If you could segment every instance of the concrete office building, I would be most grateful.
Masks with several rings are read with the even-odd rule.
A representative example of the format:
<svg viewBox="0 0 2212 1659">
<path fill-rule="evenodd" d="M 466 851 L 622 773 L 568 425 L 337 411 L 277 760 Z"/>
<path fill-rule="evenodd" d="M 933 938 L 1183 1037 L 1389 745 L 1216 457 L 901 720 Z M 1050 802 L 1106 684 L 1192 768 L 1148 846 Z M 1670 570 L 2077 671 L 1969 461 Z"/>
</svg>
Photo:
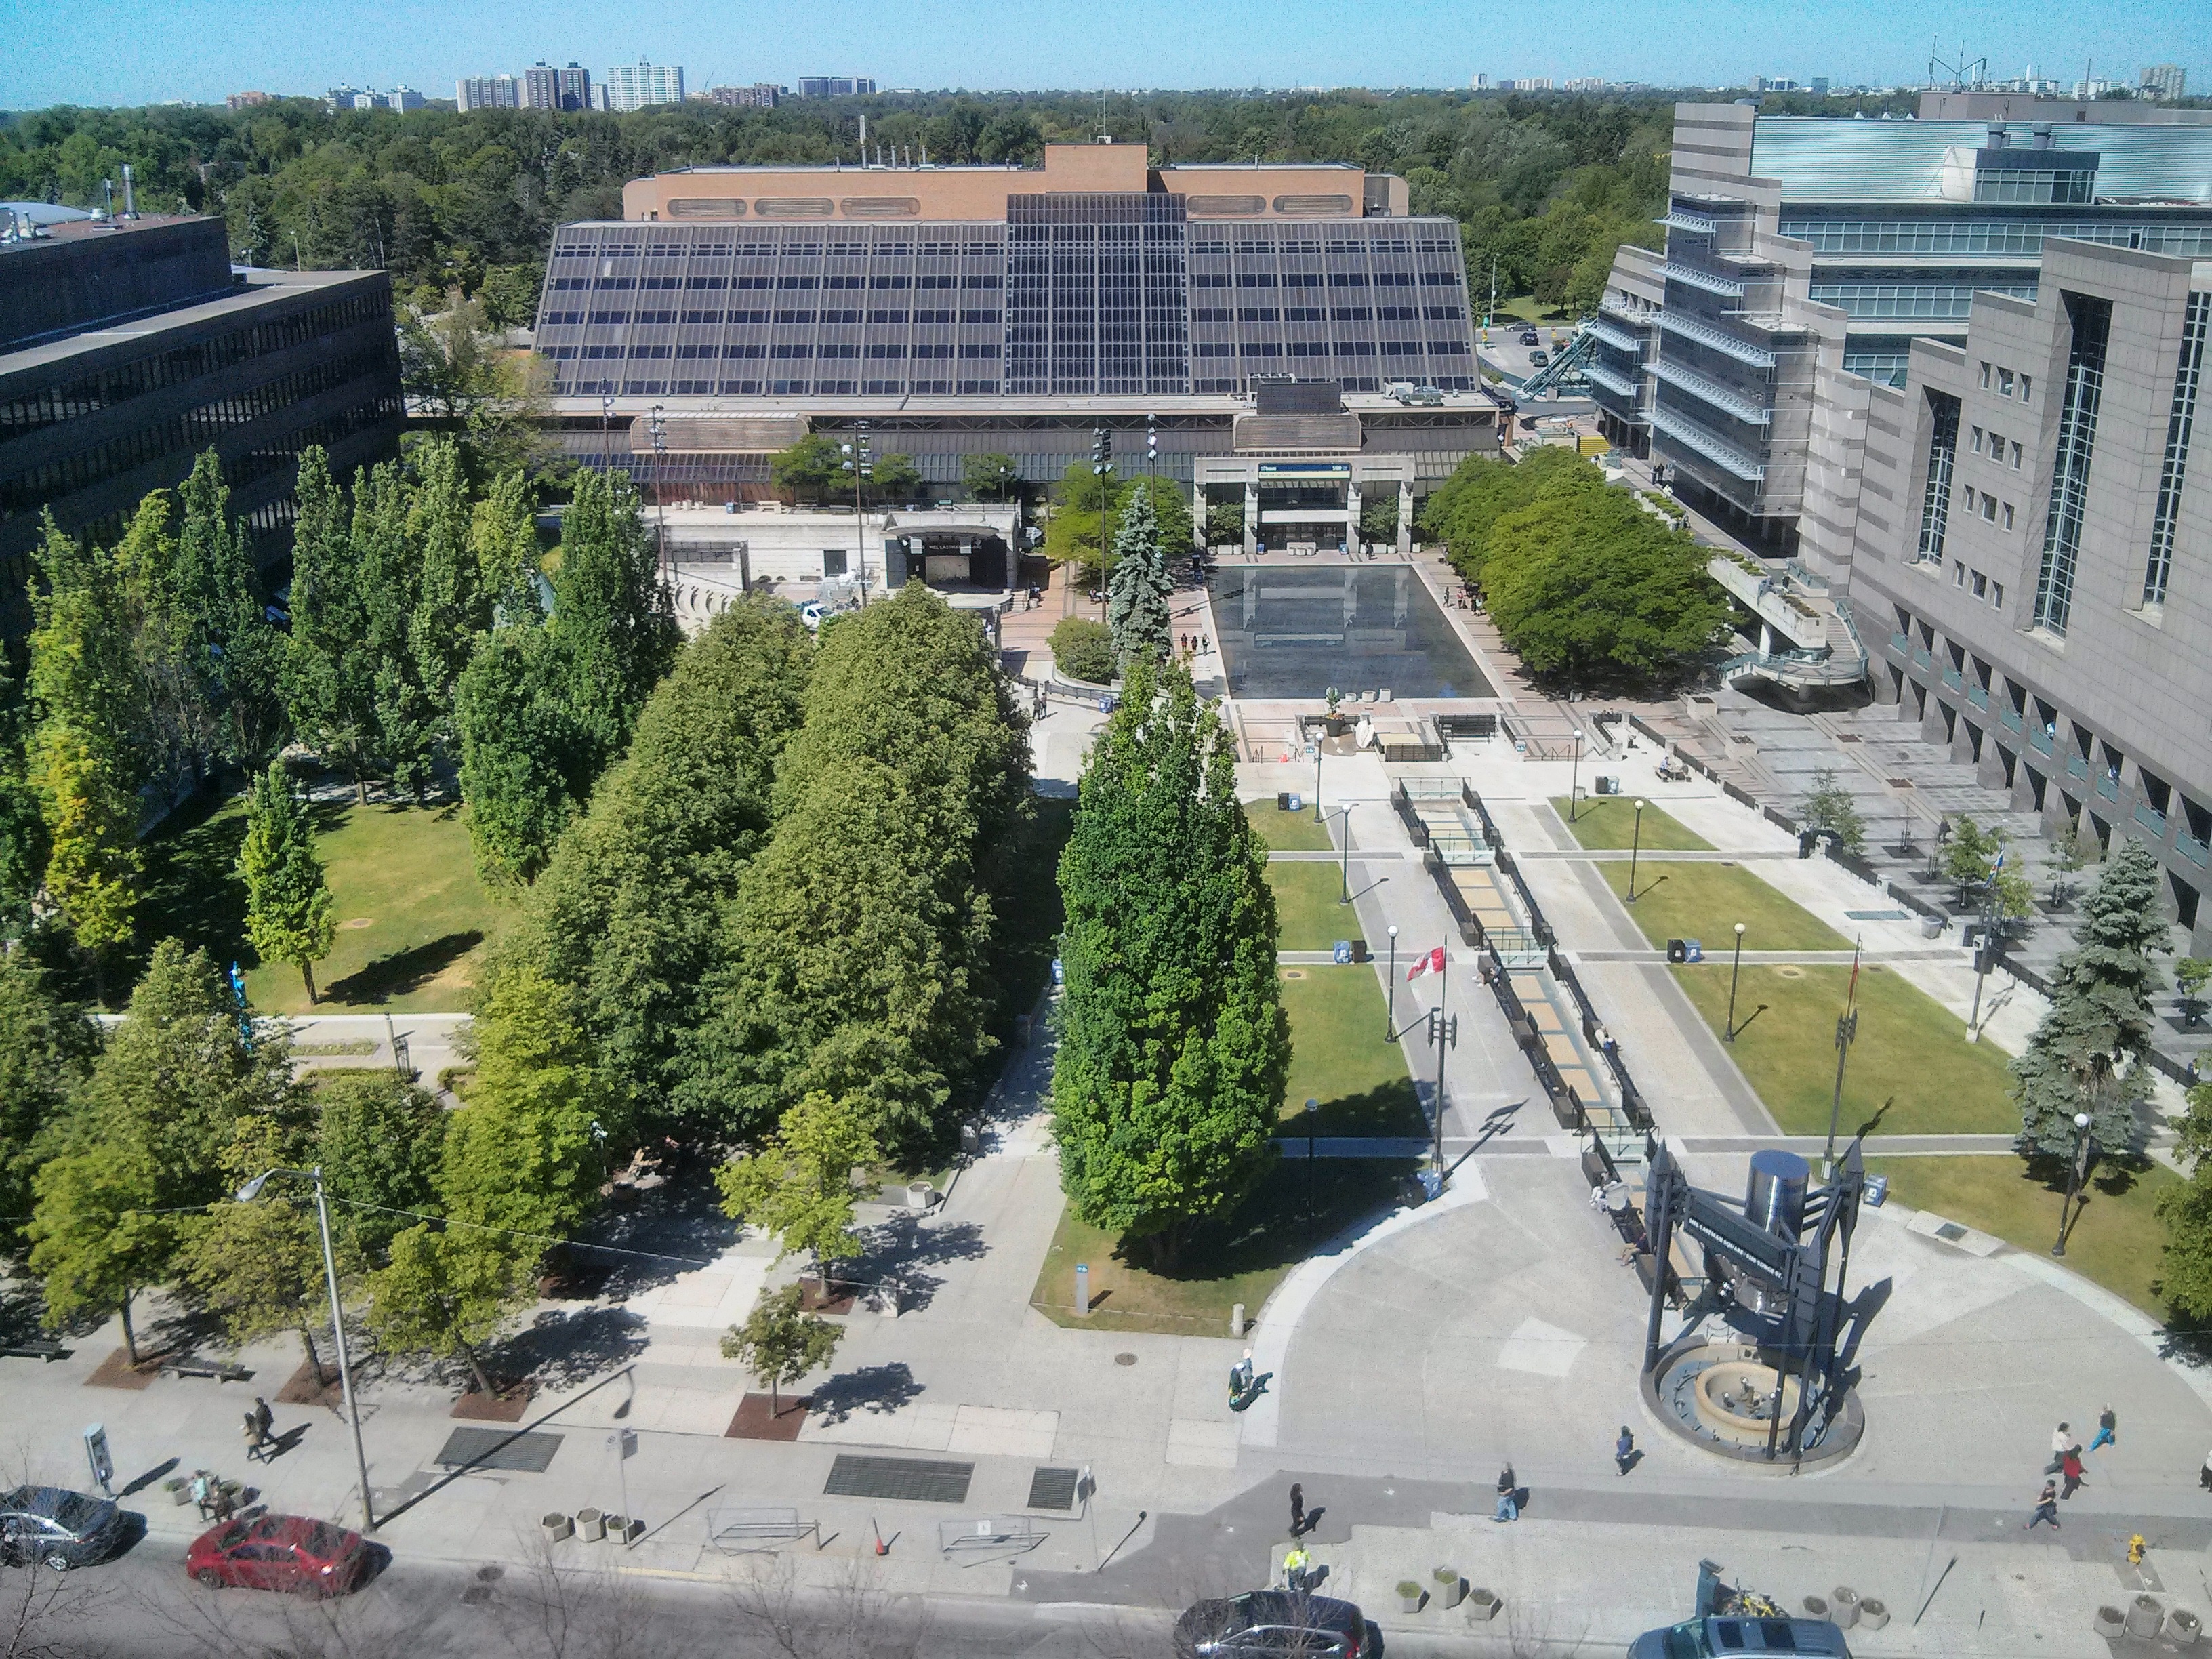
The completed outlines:
<svg viewBox="0 0 2212 1659">
<path fill-rule="evenodd" d="M 514 76 L 503 74 L 493 76 L 463 77 L 457 82 L 457 106 L 463 113 L 477 109 L 519 108 L 524 106 L 524 82 Z"/>
<path fill-rule="evenodd" d="M 867 421 L 876 452 L 912 454 L 932 495 L 957 492 L 967 455 L 1002 452 L 1037 486 L 1091 456 L 1094 428 L 1109 428 L 1121 474 L 1151 467 L 1215 499 L 1248 500 L 1247 543 L 1337 544 L 1352 532 L 1363 488 L 1411 496 L 1510 436 L 1512 405 L 1480 386 L 1455 222 L 1409 216 L 1405 182 L 1340 164 L 1150 167 L 1141 146 L 1048 145 L 1042 167 L 698 167 L 632 181 L 623 222 L 562 226 L 553 246 L 535 339 L 550 366 L 562 442 L 586 465 L 622 465 L 667 498 L 719 502 L 765 498 L 770 456 L 811 430 L 842 434 Z M 1394 382 L 1439 387 L 1438 404 L 1411 407 L 1387 395 Z M 1145 456 L 1146 416 L 1158 432 L 1158 460 Z"/>
<path fill-rule="evenodd" d="M 1900 384 L 1870 388 L 1850 587 L 1865 635 L 1879 642 L 1875 695 L 2054 829 L 2070 823 L 2105 844 L 2118 835 L 2140 840 L 2160 856 L 2169 913 L 2191 933 L 2195 954 L 2212 954 L 2212 410 L 2203 407 L 2212 311 L 2212 261 L 2056 238 L 2044 243 L 2036 298 L 1978 294 L 1961 337 L 1914 341 Z"/>
<path fill-rule="evenodd" d="M 680 104 L 684 101 L 684 76 L 681 67 L 654 65 L 641 59 L 637 64 L 612 66 L 606 73 L 606 108 L 619 112 L 665 104 Z"/>
<path fill-rule="evenodd" d="M 526 107 L 569 112 L 586 110 L 592 108 L 592 82 L 588 71 L 573 60 L 564 67 L 556 68 L 540 60 L 524 71 L 524 100 Z"/>
<path fill-rule="evenodd" d="M 77 218 L 22 234 L 28 215 L 0 248 L 0 632 L 18 636 L 29 624 L 24 594 L 44 509 L 67 532 L 112 536 L 149 490 L 181 483 L 200 453 L 213 446 L 233 489 L 232 507 L 254 530 L 266 556 L 282 556 L 298 454 L 311 443 L 324 446 L 340 475 L 394 453 L 404 417 L 389 281 L 384 272 L 233 272 L 223 222 L 207 217 Z"/>
<path fill-rule="evenodd" d="M 1608 435 L 1671 466 L 1678 492 L 1759 546 L 1803 558 L 1815 576 L 1838 579 L 1850 544 L 1851 453 L 1869 383 L 1897 384 L 1916 339 L 1960 339 L 1978 290 L 2033 301 L 2044 239 L 2062 236 L 2167 253 L 2212 253 L 2212 113 L 1966 93 L 1925 94 L 1917 121 L 1766 117 L 1740 105 L 1678 106 L 1664 259 L 1625 248 L 1603 306 L 1592 386 Z M 1640 304 L 1656 278 L 1662 287 L 1656 318 Z"/>
</svg>

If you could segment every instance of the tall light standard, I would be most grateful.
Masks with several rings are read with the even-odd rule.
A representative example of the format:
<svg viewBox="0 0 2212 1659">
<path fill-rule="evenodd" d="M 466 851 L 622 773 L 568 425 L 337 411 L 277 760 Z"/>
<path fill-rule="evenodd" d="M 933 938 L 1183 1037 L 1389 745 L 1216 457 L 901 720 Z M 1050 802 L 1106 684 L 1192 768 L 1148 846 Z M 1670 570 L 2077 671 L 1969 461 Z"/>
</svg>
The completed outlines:
<svg viewBox="0 0 2212 1659">
<path fill-rule="evenodd" d="M 234 1195 L 239 1202 L 255 1201 L 268 1181 L 281 1176 L 312 1182 L 333 1323 L 343 1395 L 350 1423 L 356 1458 L 365 1530 L 375 1531 L 376 1522 L 362 1437 L 356 1397 L 352 1385 L 338 1280 L 336 1269 L 323 1180 L 319 1165 L 309 1170 L 275 1168 L 249 1181 Z M 315 1381 L 319 1390 L 322 1382 L 319 1376 Z"/>
<path fill-rule="evenodd" d="M 2069 1164 L 2069 1182 L 2068 1193 L 2063 1202 L 2058 1235 L 2051 1251 L 2053 1257 L 2063 1257 L 2065 1254 L 2066 1241 L 2069 1230 L 2068 1209 L 2075 1205 L 2085 1171 L 2092 1119 L 2087 1112 L 2076 1112 L 2073 1121 L 2077 1131 L 2076 1149 Z"/>
<path fill-rule="evenodd" d="M 1389 944 L 1389 970 L 1386 985 L 1386 1041 L 1395 1041 L 1397 1033 L 1395 1023 L 1395 949 L 1399 929 L 1394 923 L 1386 929 Z"/>
<path fill-rule="evenodd" d="M 1633 802 L 1634 816 L 1632 850 L 1632 864 L 1625 900 L 1628 902 L 1637 902 L 1636 881 L 1638 858 L 1640 851 L 1640 820 L 1646 804 L 1643 799 L 1638 799 Z"/>
<path fill-rule="evenodd" d="M 1734 925 L 1735 941 L 1728 1016 L 1724 1034 L 1724 1041 L 1732 1043 L 1736 1031 L 1734 1019 L 1742 946 L 1747 925 L 1738 922 Z"/>
<path fill-rule="evenodd" d="M 1578 728 L 1573 733 L 1574 748 L 1573 763 L 1571 778 L 1569 821 L 1571 824 L 1577 818 L 1579 762 L 1583 750 L 1584 739 L 1583 732 Z"/>
</svg>

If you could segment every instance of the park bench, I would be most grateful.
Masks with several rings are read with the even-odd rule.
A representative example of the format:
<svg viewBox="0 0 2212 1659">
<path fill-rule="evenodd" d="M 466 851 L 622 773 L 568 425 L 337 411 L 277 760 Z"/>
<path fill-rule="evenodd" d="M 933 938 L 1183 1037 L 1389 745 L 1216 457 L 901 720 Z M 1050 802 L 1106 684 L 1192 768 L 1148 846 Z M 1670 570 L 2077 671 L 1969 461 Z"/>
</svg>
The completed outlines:
<svg viewBox="0 0 2212 1659">
<path fill-rule="evenodd" d="M 237 1364 L 186 1356 L 179 1358 L 161 1359 L 159 1369 L 162 1373 L 181 1376 L 209 1378 L 222 1382 L 250 1381 L 253 1375 L 251 1370 Z"/>
<path fill-rule="evenodd" d="M 818 1522 L 801 1520 L 797 1508 L 742 1507 L 710 1510 L 708 1519 L 709 1541 L 726 1554 L 768 1553 L 779 1545 L 812 1534 L 820 1541 Z"/>
</svg>

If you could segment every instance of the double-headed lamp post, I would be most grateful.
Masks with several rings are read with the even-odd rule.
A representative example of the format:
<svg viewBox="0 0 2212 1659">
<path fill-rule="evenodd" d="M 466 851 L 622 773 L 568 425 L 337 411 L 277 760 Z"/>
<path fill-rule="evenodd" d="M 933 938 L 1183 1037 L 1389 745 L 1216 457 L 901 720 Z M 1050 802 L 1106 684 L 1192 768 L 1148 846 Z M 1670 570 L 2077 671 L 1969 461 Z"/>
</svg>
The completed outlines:
<svg viewBox="0 0 2212 1659">
<path fill-rule="evenodd" d="M 1633 802 L 1634 816 L 1632 849 L 1632 862 L 1625 902 L 1636 902 L 1636 880 L 1638 859 L 1640 849 L 1640 819 L 1647 802 L 1639 798 Z"/>
<path fill-rule="evenodd" d="M 2076 1147 L 2069 1164 L 2069 1185 L 2062 1208 L 2058 1235 L 2051 1251 L 2053 1257 L 2062 1257 L 2065 1255 L 2067 1234 L 2069 1230 L 2068 1211 L 2075 1205 L 2083 1174 L 2092 1118 L 2087 1112 L 2077 1112 L 2073 1120 L 2077 1133 Z"/>
<path fill-rule="evenodd" d="M 1734 925 L 1735 939 L 1728 1017 L 1724 1031 L 1724 1041 L 1732 1043 L 1737 1029 L 1734 1020 L 1741 953 L 1746 925 L 1739 921 Z"/>
<path fill-rule="evenodd" d="M 349 1363 L 324 1184 L 319 1165 L 312 1170 L 272 1169 L 246 1182 L 234 1195 L 239 1202 L 254 1201 L 268 1182 L 280 1176 L 312 1182 L 332 1316 L 342 1389 L 355 1444 L 365 1529 L 374 1532 L 376 1523 L 362 1442 L 356 1397 L 351 1383 Z M 319 1390 L 322 1379 L 315 1379 Z"/>
</svg>

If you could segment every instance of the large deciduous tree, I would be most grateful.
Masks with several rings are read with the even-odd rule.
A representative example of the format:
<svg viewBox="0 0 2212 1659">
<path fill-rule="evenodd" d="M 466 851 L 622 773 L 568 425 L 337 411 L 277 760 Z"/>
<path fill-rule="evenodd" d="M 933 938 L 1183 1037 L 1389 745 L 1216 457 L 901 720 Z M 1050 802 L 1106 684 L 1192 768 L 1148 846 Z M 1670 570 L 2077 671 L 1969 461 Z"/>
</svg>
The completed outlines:
<svg viewBox="0 0 2212 1659">
<path fill-rule="evenodd" d="M 264 962 L 289 962 L 300 969 L 311 1006 L 317 1000 L 313 964 L 328 956 L 336 939 L 332 900 L 306 810 L 292 792 L 283 763 L 277 760 L 251 781 L 246 801 L 246 828 L 239 859 L 239 871 L 247 891 L 246 933 Z"/>
<path fill-rule="evenodd" d="M 1230 738 L 1180 667 L 1139 667 L 1087 764 L 1060 879 L 1067 917 L 1060 946 L 1066 979 L 1052 1104 L 1065 1188 L 1084 1221 L 1118 1231 L 1170 1264 L 1195 1220 L 1231 1209 L 1267 1169 L 1291 1052 L 1276 969 L 1277 916 L 1264 875 L 1266 854 L 1237 798 Z"/>
<path fill-rule="evenodd" d="M 2159 866 L 2152 854 L 2130 840 L 2108 858 L 2096 885 L 2084 899 L 2073 947 L 2062 956 L 2053 973 L 2051 1005 L 2023 1051 L 2011 1063 L 2012 1093 L 2022 1116 L 2017 1149 L 2027 1158 L 2069 1156 L 2076 1146 L 2075 1115 L 2087 1112 L 2092 1120 L 2087 1132 L 2095 1149 L 2116 1153 L 2133 1147 L 2142 1136 L 2139 1113 L 2148 1090 L 2153 994 L 2163 981 L 2156 959 L 2172 949 L 2158 898 Z"/>
</svg>

